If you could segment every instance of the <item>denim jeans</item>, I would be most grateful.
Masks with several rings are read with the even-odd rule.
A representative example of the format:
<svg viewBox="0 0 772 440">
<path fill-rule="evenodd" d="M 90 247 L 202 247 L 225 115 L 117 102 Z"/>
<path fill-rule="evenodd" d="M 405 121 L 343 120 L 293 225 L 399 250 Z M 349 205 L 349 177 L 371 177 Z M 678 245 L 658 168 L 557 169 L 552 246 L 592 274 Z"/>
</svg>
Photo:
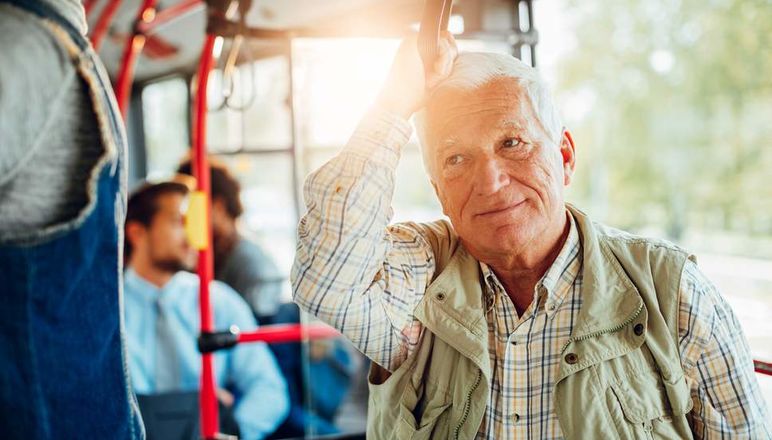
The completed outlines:
<svg viewBox="0 0 772 440">
<path fill-rule="evenodd" d="M 143 439 L 144 433 L 136 402 L 130 387 L 123 342 L 121 261 L 122 227 L 125 214 L 125 133 L 104 68 L 85 37 L 53 8 L 31 0 L 0 0 L 44 18 L 54 37 L 66 50 L 77 70 L 91 90 L 91 97 L 106 152 L 94 169 L 89 185 L 90 201 L 75 219 L 38 231 L 33 231 L 19 240 L 0 243 L 0 414 L 0 436 L 4 439 L 65 439 L 88 438 L 111 439 Z M 57 87 L 50 83 L 39 87 Z"/>
</svg>

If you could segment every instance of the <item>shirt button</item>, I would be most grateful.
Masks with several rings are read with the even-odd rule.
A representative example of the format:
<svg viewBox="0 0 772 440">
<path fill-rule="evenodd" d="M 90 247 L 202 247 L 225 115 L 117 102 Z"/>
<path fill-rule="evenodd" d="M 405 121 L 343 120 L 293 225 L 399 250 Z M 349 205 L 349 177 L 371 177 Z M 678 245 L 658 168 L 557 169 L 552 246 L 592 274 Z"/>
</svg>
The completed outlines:
<svg viewBox="0 0 772 440">
<path fill-rule="evenodd" d="M 635 335 L 640 336 L 644 333 L 644 328 L 643 324 L 639 323 L 634 326 L 634 331 Z"/>
<path fill-rule="evenodd" d="M 555 310 L 556 308 L 556 307 L 555 303 L 551 303 L 547 305 L 547 310 L 551 312 Z"/>
<path fill-rule="evenodd" d="M 515 423 L 519 422 L 520 418 L 520 415 L 518 413 L 514 413 L 513 415 L 512 413 L 512 421 Z"/>
<path fill-rule="evenodd" d="M 515 340 L 511 340 L 510 343 L 510 344 L 514 346 L 518 344 L 519 343 Z"/>
<path fill-rule="evenodd" d="M 438 292 L 435 297 L 438 301 L 443 302 L 446 298 L 446 294 L 443 292 Z"/>
<path fill-rule="evenodd" d="M 578 356 L 574 353 L 569 353 L 564 357 L 565 361 L 569 364 L 576 364 L 578 361 Z"/>
</svg>

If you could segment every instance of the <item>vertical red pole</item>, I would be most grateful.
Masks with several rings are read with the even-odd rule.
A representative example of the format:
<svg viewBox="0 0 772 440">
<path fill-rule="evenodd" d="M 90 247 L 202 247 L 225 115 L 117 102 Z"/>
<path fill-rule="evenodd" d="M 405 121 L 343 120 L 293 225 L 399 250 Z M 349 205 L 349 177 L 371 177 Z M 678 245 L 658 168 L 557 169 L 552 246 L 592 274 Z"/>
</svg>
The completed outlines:
<svg viewBox="0 0 772 440">
<path fill-rule="evenodd" d="M 111 22 L 121 3 L 121 0 L 110 0 L 108 4 L 104 8 L 95 25 L 91 38 L 94 49 L 98 50 Z"/>
<path fill-rule="evenodd" d="M 84 0 L 84 10 L 86 17 L 88 17 L 96 4 L 97 4 L 97 0 Z"/>
<path fill-rule="evenodd" d="M 126 115 L 131 93 L 135 65 L 139 53 L 141 52 L 145 42 L 145 36 L 141 35 L 132 35 L 128 40 L 124 49 L 123 55 L 115 86 L 116 98 L 124 123 L 126 120 Z"/>
<path fill-rule="evenodd" d="M 193 168 L 197 183 L 197 189 L 205 194 L 208 206 L 205 211 L 207 231 L 207 247 L 199 251 L 198 272 L 200 283 L 199 297 L 201 332 L 213 332 L 214 328 L 209 289 L 213 274 L 212 239 L 210 221 L 210 211 L 211 205 L 209 169 L 205 146 L 206 140 L 207 88 L 208 78 L 214 62 L 213 52 L 216 36 L 207 33 L 203 48 L 198 73 L 198 81 L 194 103 L 195 114 L 193 138 Z M 200 403 L 202 435 L 204 439 L 215 439 L 219 425 L 217 399 L 216 401 L 212 353 L 202 354 L 202 366 Z"/>
<path fill-rule="evenodd" d="M 125 45 L 120 68 L 117 78 L 115 88 L 118 104 L 123 120 L 126 121 L 126 115 L 130 98 L 136 63 L 137 59 L 143 48 L 146 41 L 145 35 L 139 34 L 137 28 L 140 23 L 149 23 L 155 18 L 155 8 L 156 0 L 144 0 L 138 12 L 135 29 L 127 40 Z"/>
</svg>

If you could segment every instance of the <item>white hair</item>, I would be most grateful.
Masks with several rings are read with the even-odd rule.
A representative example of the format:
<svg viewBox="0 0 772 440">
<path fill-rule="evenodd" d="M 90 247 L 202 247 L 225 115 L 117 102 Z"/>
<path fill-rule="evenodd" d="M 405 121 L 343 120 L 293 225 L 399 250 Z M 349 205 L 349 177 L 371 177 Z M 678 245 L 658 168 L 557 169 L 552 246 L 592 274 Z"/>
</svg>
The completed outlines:
<svg viewBox="0 0 772 440">
<path fill-rule="evenodd" d="M 453 90 L 458 91 L 466 91 L 478 89 L 497 78 L 508 78 L 516 80 L 526 93 L 538 120 L 548 136 L 555 142 L 559 142 L 563 128 L 561 119 L 554 105 L 548 88 L 535 69 L 510 55 L 495 53 L 466 52 L 459 54 L 454 63 L 451 74 L 433 89 L 429 99 L 443 91 Z M 433 180 L 435 175 L 429 150 L 426 122 L 426 106 L 414 116 L 414 122 L 421 147 L 425 169 Z"/>
</svg>

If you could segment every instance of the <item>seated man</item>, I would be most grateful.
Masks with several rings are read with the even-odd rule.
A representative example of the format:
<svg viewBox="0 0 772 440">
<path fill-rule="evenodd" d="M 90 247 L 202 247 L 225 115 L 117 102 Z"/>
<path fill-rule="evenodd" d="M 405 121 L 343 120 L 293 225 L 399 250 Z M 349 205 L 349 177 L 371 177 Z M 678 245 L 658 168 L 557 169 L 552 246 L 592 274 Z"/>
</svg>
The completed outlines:
<svg viewBox="0 0 772 440">
<path fill-rule="evenodd" d="M 226 166 L 210 158 L 210 167 L 212 202 L 212 222 L 215 272 L 215 279 L 227 284 L 241 295 L 252 308 L 257 317 L 263 324 L 271 323 L 281 303 L 281 285 L 285 278 L 279 271 L 273 259 L 257 244 L 240 233 L 237 226 L 237 221 L 243 213 L 243 207 L 240 198 L 241 187 L 238 181 L 231 173 Z M 178 172 L 192 176 L 190 160 L 179 166 Z"/>
<path fill-rule="evenodd" d="M 308 177 L 304 193 L 308 211 L 300 223 L 298 250 L 292 276 L 295 302 L 337 328 L 372 359 L 368 438 L 602 439 L 771 438 L 769 413 L 756 381 L 747 343 L 732 309 L 684 250 L 664 241 L 635 236 L 592 222 L 584 212 L 564 202 L 564 188 L 572 181 L 576 159 L 574 141 L 560 119 L 543 82 L 534 69 L 506 54 L 465 53 L 457 56 L 451 36 L 443 39 L 436 71 L 425 76 L 414 38 L 404 41 L 376 107 L 360 125 L 343 152 Z M 422 107 L 419 130 L 426 169 L 449 222 L 390 224 L 395 171 L 402 149 L 412 133 L 407 119 Z"/>
<path fill-rule="evenodd" d="M 199 331 L 198 276 L 185 271 L 193 266 L 196 254 L 187 242 L 184 229 L 184 208 L 188 187 L 178 181 L 144 185 L 129 198 L 125 230 L 126 234 L 125 252 L 127 267 L 124 280 L 126 328 L 130 371 L 134 390 L 139 394 L 151 394 L 172 391 L 199 390 L 201 361 L 197 346 L 197 336 Z M 287 388 L 273 356 L 264 344 L 253 343 L 218 352 L 215 356 L 215 378 L 220 389 L 218 395 L 226 405 L 231 403 L 243 439 L 261 439 L 272 433 L 287 415 L 289 404 Z M 212 282 L 211 298 L 216 328 L 225 329 L 233 324 L 246 331 L 255 329 L 257 324 L 247 304 L 233 290 L 218 282 Z"/>
</svg>

